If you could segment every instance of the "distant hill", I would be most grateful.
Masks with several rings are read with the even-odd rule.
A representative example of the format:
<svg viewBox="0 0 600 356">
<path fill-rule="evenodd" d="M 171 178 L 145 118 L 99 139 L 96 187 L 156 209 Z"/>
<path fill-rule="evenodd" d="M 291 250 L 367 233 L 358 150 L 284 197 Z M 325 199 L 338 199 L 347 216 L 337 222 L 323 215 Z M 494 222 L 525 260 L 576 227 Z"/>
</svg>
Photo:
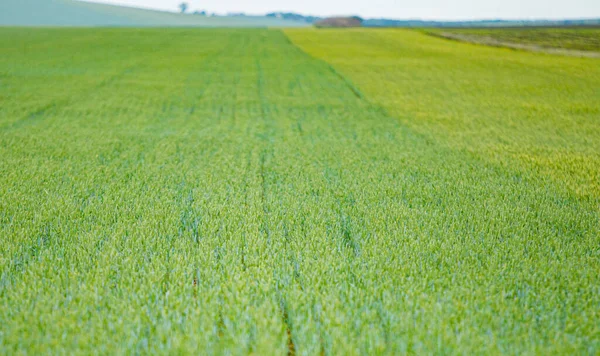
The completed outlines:
<svg viewBox="0 0 600 356">
<path fill-rule="evenodd" d="M 440 27 L 525 27 L 548 27 L 552 26 L 556 27 L 565 26 L 600 26 L 600 19 L 561 20 L 489 20 L 467 21 L 437 21 L 415 20 L 372 19 L 367 19 L 363 21 L 363 26 L 368 27 L 431 27 L 435 28 Z"/>
<path fill-rule="evenodd" d="M 197 12 L 193 14 L 182 14 L 120 6 L 93 3 L 75 0 L 0 0 L 0 26 L 117 26 L 140 27 L 292 27 L 310 26 L 324 19 L 317 16 L 307 16 L 295 13 L 274 12 L 263 16 L 247 16 L 240 14 L 233 16 L 206 16 L 206 12 Z M 471 21 L 434 21 L 412 20 L 366 19 L 361 23 L 363 27 L 475 27 L 570 26 L 600 26 L 600 19 L 564 20 L 493 20 Z"/>
<path fill-rule="evenodd" d="M 427 27 L 440 28 L 449 27 L 540 27 L 600 26 L 600 19 L 582 19 L 560 20 L 482 20 L 460 21 L 433 21 L 414 19 L 407 19 L 403 20 L 393 19 L 379 18 L 377 19 L 364 19 L 362 23 L 362 27 L 415 27 L 420 28 Z M 268 17 L 305 22 L 311 24 L 316 24 L 325 18 L 317 16 L 305 15 L 289 12 L 273 12 L 266 15 Z"/>
<path fill-rule="evenodd" d="M 311 24 L 318 21 L 323 19 L 322 17 L 314 16 L 306 16 L 301 14 L 288 12 L 274 12 L 266 14 L 267 17 L 277 18 L 289 20 L 305 22 Z"/>
<path fill-rule="evenodd" d="M 181 14 L 127 7 L 77 1 L 73 0 L 0 0 L 0 26 L 115 26 L 138 27 L 175 27 L 179 26 L 192 27 L 296 27 L 310 25 L 305 22 L 265 16 L 204 16 L 196 14 Z"/>
</svg>

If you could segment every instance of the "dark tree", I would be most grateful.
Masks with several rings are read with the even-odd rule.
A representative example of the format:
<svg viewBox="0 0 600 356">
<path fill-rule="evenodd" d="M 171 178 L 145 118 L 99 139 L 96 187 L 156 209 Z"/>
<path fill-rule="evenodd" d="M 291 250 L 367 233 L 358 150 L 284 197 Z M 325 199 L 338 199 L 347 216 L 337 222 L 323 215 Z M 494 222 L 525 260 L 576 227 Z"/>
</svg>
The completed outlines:
<svg viewBox="0 0 600 356">
<path fill-rule="evenodd" d="M 188 3 L 184 2 L 182 2 L 179 6 L 179 7 L 181 11 L 181 13 L 185 13 L 187 10 L 189 6 Z"/>
</svg>

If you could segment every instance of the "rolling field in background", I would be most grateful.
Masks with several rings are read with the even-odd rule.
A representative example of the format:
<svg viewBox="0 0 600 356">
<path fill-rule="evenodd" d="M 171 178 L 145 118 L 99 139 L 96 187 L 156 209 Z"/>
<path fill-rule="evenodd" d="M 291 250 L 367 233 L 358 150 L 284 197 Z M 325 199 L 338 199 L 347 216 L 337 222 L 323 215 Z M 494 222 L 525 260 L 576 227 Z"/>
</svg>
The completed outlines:
<svg viewBox="0 0 600 356">
<path fill-rule="evenodd" d="M 0 283 L 0 353 L 97 353 L 360 354 L 434 353 L 439 354 L 597 354 L 600 349 L 600 66 L 598 60 L 513 51 L 444 40 L 409 30 L 26 29 L 4 28 L 0 32 Z"/>
<path fill-rule="evenodd" d="M 305 27 L 310 24 L 298 21 L 293 21 L 262 16 L 203 16 L 192 14 L 184 14 L 104 4 L 78 0 L 1 0 L 0 5 L 0 26 L 55 26 L 62 27 L 66 26 L 81 27 L 99 26 L 136 27 Z"/>
</svg>

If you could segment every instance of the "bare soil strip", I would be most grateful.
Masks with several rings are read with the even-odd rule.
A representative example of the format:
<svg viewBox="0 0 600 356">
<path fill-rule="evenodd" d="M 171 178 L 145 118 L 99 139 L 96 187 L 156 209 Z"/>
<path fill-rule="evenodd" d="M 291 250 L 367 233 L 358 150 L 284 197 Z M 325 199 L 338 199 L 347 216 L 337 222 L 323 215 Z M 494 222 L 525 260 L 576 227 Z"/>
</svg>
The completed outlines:
<svg viewBox="0 0 600 356">
<path fill-rule="evenodd" d="M 600 52 L 584 51 L 559 48 L 552 48 L 528 44 L 524 44 L 500 41 L 487 36 L 476 36 L 452 33 L 444 32 L 427 32 L 429 35 L 446 39 L 482 45 L 506 48 L 551 54 L 577 57 L 596 58 L 600 58 Z"/>
</svg>

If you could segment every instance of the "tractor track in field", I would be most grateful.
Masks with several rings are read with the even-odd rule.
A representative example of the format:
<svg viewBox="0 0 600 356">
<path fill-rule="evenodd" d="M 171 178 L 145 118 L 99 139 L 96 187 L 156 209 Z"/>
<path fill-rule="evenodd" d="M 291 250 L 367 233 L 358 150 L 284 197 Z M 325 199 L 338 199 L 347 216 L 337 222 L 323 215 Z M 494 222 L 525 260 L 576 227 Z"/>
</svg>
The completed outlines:
<svg viewBox="0 0 600 356">
<path fill-rule="evenodd" d="M 127 67 L 115 74 L 102 80 L 98 83 L 87 88 L 79 93 L 79 95 L 60 98 L 52 101 L 33 110 L 32 111 L 16 121 L 8 124 L 3 127 L 0 127 L 0 130 L 13 130 L 29 126 L 34 125 L 44 119 L 48 113 L 54 110 L 68 106 L 79 101 L 79 99 L 87 97 L 93 93 L 106 87 L 114 83 L 134 70 L 134 68 L 138 67 L 139 63 L 127 66 Z"/>
</svg>

